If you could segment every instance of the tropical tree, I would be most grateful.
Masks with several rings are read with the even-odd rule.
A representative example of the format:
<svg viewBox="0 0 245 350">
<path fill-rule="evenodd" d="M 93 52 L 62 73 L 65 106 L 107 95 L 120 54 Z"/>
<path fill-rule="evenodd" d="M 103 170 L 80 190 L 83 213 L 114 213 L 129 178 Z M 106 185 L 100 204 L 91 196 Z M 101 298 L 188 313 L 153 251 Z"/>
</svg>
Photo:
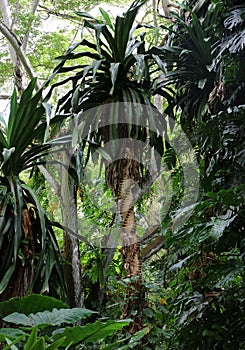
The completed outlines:
<svg viewBox="0 0 245 350">
<path fill-rule="evenodd" d="M 132 316 L 135 320 L 130 331 L 134 332 L 142 327 L 142 320 L 141 315 L 143 307 L 144 289 L 141 283 L 141 269 L 140 242 L 136 232 L 135 199 L 141 196 L 133 189 L 132 182 L 137 185 L 139 192 L 144 193 L 154 179 L 149 167 L 145 166 L 143 159 L 144 155 L 136 146 L 128 145 L 126 140 L 138 140 L 149 144 L 160 156 L 163 154 L 162 125 L 161 117 L 155 108 L 152 113 L 150 69 L 148 62 L 150 56 L 147 52 L 144 38 L 145 32 L 140 25 L 134 28 L 133 26 L 138 10 L 146 1 L 136 0 L 124 15 L 116 18 L 115 24 L 112 23 L 107 13 L 101 10 L 103 21 L 81 12 L 76 13 L 84 18 L 84 29 L 94 30 L 95 42 L 84 39 L 68 49 L 66 54 L 59 57 L 60 63 L 54 70 L 54 75 L 75 71 L 75 74 L 60 82 L 53 85 L 51 90 L 70 81 L 73 86 L 58 103 L 58 111 L 71 115 L 73 122 L 73 142 L 80 142 L 84 150 L 84 141 L 77 137 L 80 129 L 75 126 L 83 125 L 82 134 L 86 140 L 90 140 L 88 154 L 94 153 L 93 148 L 102 146 L 107 144 L 116 145 L 115 141 L 120 140 L 119 146 L 112 146 L 106 157 L 112 159 L 110 163 L 104 161 L 106 182 L 115 198 L 117 213 L 122 228 L 120 232 L 122 249 L 120 249 L 128 282 L 127 300 L 122 317 Z M 91 62 L 87 65 L 82 63 L 81 58 L 87 58 Z M 136 108 L 140 104 L 141 112 L 136 113 Z M 67 67 L 66 63 L 74 63 Z M 146 106 L 145 110 L 142 106 Z"/>
<path fill-rule="evenodd" d="M 0 250 L 0 301 L 5 300 L 14 296 L 23 296 L 30 292 L 48 293 L 66 298 L 66 288 L 63 273 L 63 260 L 50 222 L 38 199 L 36 193 L 24 182 L 26 171 L 37 165 L 42 163 L 42 157 L 48 152 L 50 145 L 43 143 L 37 143 L 38 137 L 43 136 L 47 126 L 44 104 L 40 102 L 42 90 L 33 95 L 33 91 L 36 85 L 36 79 L 33 79 L 23 93 L 21 98 L 18 102 L 16 89 L 11 98 L 10 114 L 7 124 L 2 120 L 3 127 L 0 131 L 1 175 L 1 194 L 0 199 L 1 203 Z"/>
</svg>

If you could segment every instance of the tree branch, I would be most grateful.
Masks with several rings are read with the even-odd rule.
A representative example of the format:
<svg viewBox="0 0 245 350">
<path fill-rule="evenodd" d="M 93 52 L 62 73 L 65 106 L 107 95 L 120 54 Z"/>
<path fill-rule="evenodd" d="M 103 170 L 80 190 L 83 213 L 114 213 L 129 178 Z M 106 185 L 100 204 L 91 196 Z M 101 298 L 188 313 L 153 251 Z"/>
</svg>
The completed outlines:
<svg viewBox="0 0 245 350">
<path fill-rule="evenodd" d="M 0 0 L 0 11 L 2 15 L 3 19 L 3 21 L 8 28 L 11 28 L 12 24 L 11 18 L 11 14 L 9 9 L 9 5 L 7 0 Z M 17 61 L 17 56 L 15 51 L 12 45 L 10 43 L 9 46 L 9 52 L 14 66 L 16 65 Z"/>
<path fill-rule="evenodd" d="M 41 172 L 46 180 L 51 186 L 55 191 L 58 196 L 60 196 L 60 186 L 53 177 L 43 165 L 39 165 L 38 167 Z"/>
<path fill-rule="evenodd" d="M 5 37 L 9 42 L 14 49 L 16 54 L 19 58 L 25 69 L 30 79 L 33 79 L 36 75 L 28 58 L 25 54 L 21 47 L 21 44 L 18 39 L 12 31 L 1 21 L 0 22 L 0 31 Z M 41 88 L 41 87 L 38 81 L 37 80 L 36 88 L 37 90 Z"/>
<path fill-rule="evenodd" d="M 151 228 L 147 230 L 146 231 L 141 241 L 145 246 L 141 249 L 141 257 L 142 261 L 144 261 L 148 259 L 155 254 L 161 249 L 164 247 L 165 241 L 165 237 L 158 235 L 161 230 L 160 225 L 156 225 Z"/>
<path fill-rule="evenodd" d="M 30 21 L 29 22 L 27 30 L 23 40 L 22 47 L 24 52 L 26 52 L 27 47 L 29 40 L 30 33 L 31 27 L 31 26 L 34 20 L 34 16 L 38 6 L 39 2 L 39 0 L 33 0 L 32 4 L 31 13 L 32 17 Z"/>
<path fill-rule="evenodd" d="M 45 11 L 48 15 L 52 15 L 54 16 L 64 18 L 62 19 L 74 20 L 78 22 L 79 22 L 79 21 L 78 17 L 69 15 L 64 13 L 60 13 L 54 10 L 48 8 L 42 5 L 39 5 L 39 9 L 40 8 Z"/>
<path fill-rule="evenodd" d="M 148 259 L 155 254 L 164 247 L 165 242 L 165 238 L 161 236 L 158 237 L 152 240 L 152 242 L 148 243 L 146 247 L 144 247 L 141 251 L 141 255 L 142 261 L 144 261 Z"/>
</svg>

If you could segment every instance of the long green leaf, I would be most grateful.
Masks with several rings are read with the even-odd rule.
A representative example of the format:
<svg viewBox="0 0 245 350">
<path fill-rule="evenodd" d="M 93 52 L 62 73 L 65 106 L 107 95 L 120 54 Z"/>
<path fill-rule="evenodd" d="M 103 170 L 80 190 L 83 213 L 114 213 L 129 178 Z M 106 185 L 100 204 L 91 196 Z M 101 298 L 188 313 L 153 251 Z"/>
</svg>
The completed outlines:
<svg viewBox="0 0 245 350">
<path fill-rule="evenodd" d="M 30 134 L 41 120 L 41 116 L 44 115 L 44 108 L 42 107 L 38 108 L 38 104 L 42 95 L 42 91 L 39 91 L 34 97 L 29 100 L 24 100 L 20 106 L 23 111 L 18 110 L 17 115 L 16 122 L 14 123 L 12 132 L 10 136 L 9 143 L 11 147 L 16 145 L 19 148 L 25 149 L 28 145 L 28 142 L 25 137 L 26 134 Z M 19 117 L 21 114 L 21 118 Z M 41 115 L 40 113 L 41 110 Z"/>
<path fill-rule="evenodd" d="M 3 278 L 0 282 L 0 295 L 5 290 L 13 273 L 15 269 L 16 263 L 15 259 L 12 263 L 12 264 L 8 269 Z"/>
<path fill-rule="evenodd" d="M 7 148 L 8 148 L 8 144 L 6 139 L 1 129 L 0 132 L 0 150 L 2 147 Z"/>
<path fill-rule="evenodd" d="M 47 346 L 45 350 L 54 350 L 59 349 L 62 344 L 63 346 L 64 340 L 65 342 L 66 337 L 62 337 L 64 338 L 61 338 L 52 343 L 51 345 Z"/>
<path fill-rule="evenodd" d="M 30 350 L 32 346 L 33 346 L 37 339 L 38 327 L 36 326 L 34 326 L 32 331 L 29 337 L 28 338 L 26 344 L 25 342 L 24 350 Z"/>
<path fill-rule="evenodd" d="M 40 337 L 42 338 L 37 339 L 35 343 L 31 346 L 32 347 L 28 349 L 28 348 L 25 350 L 45 350 L 45 341 L 44 337 Z"/>
<path fill-rule="evenodd" d="M 17 257 L 19 249 L 20 242 L 22 237 L 22 220 L 23 200 L 23 196 L 22 189 L 20 181 L 17 177 L 13 177 L 12 179 L 9 179 L 10 186 L 13 198 L 14 218 L 14 228 L 15 232 L 13 245 L 14 249 L 13 262 L 16 262 Z"/>
<path fill-rule="evenodd" d="M 120 66 L 120 62 L 115 62 L 117 63 L 111 63 L 110 66 L 111 80 L 112 86 L 110 91 L 110 95 L 112 95 L 113 94 L 117 79 L 118 75 L 119 68 Z"/>
<path fill-rule="evenodd" d="M 125 319 L 127 320 L 115 321 L 110 320 L 105 323 L 98 321 L 92 324 L 87 324 L 84 326 L 66 327 L 63 332 L 54 332 L 53 338 L 58 339 L 65 336 L 66 338 L 64 345 L 66 346 L 70 344 L 76 344 L 80 342 L 88 343 L 91 342 L 95 342 L 105 338 L 110 335 L 114 334 L 130 323 L 132 321 L 129 319 Z"/>
<path fill-rule="evenodd" d="M 104 36 L 111 50 L 111 54 L 113 58 L 114 62 L 119 62 L 121 57 L 118 49 L 118 43 L 116 40 L 116 38 L 114 38 L 108 29 L 104 24 L 102 27 L 102 33 Z"/>
<path fill-rule="evenodd" d="M 87 12 L 76 11 L 75 13 L 79 16 L 85 18 L 92 19 L 90 20 L 94 21 L 98 23 L 101 23 L 101 21 L 100 21 L 96 18 L 92 16 L 92 15 Z"/>
<path fill-rule="evenodd" d="M 125 55 L 128 42 L 134 21 L 136 16 L 139 9 L 147 0 L 144 0 L 140 1 L 135 1 L 123 17 L 119 17 L 119 15 L 116 19 L 115 30 L 115 42 L 117 43 L 120 60 L 121 61 L 122 61 Z"/>
<path fill-rule="evenodd" d="M 28 109 L 33 111 L 33 106 L 31 102 L 32 93 L 35 88 L 36 84 L 36 79 L 34 78 L 30 83 L 25 91 L 23 92 L 22 97 L 19 104 L 17 109 L 15 109 L 15 114 L 13 115 L 11 114 L 12 118 L 11 121 L 9 117 L 9 125 L 7 133 L 7 135 L 10 148 L 13 144 L 14 147 L 13 140 L 17 141 L 16 140 L 16 132 L 20 132 L 25 128 L 28 123 L 25 122 L 27 111 Z M 39 91 L 34 98 L 35 99 L 38 99 L 39 102 L 42 92 L 43 91 Z M 28 113 L 28 118 L 30 118 L 30 113 Z M 35 107 L 36 109 L 36 104 Z"/>
<path fill-rule="evenodd" d="M 113 30 L 114 30 L 114 27 L 109 16 L 107 12 L 100 7 L 99 9 L 108 26 Z"/>
<path fill-rule="evenodd" d="M 17 92 L 15 88 L 11 97 L 10 108 L 10 113 L 8 123 L 7 136 L 7 140 L 9 144 L 10 135 L 12 134 L 12 130 L 15 119 L 16 113 L 18 109 L 17 94 Z"/>
</svg>

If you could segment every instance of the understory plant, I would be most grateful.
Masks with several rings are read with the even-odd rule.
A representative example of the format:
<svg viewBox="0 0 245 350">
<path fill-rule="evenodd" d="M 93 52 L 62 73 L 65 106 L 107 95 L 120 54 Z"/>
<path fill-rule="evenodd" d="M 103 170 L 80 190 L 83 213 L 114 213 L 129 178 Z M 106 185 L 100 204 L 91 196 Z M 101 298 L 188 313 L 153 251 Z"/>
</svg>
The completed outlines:
<svg viewBox="0 0 245 350">
<path fill-rule="evenodd" d="M 23 296 L 32 292 L 41 293 L 45 292 L 65 298 L 66 290 L 63 274 L 63 260 L 50 222 L 39 201 L 37 194 L 27 184 L 28 171 L 33 167 L 43 164 L 43 157 L 48 153 L 50 146 L 42 141 L 49 121 L 49 115 L 45 113 L 48 105 L 42 102 L 42 89 L 34 94 L 36 79 L 33 79 L 19 99 L 16 91 L 13 92 L 10 105 L 10 113 L 7 122 L 1 120 L 2 126 L 0 133 L 0 259 L 0 302 L 14 296 Z"/>
<path fill-rule="evenodd" d="M 2 319 L 4 327 L 0 329 L 0 344 L 5 345 L 4 349 L 9 349 L 14 350 L 19 349 L 32 350 L 60 349 L 81 348 L 86 344 L 101 342 L 109 336 L 111 336 L 129 324 L 131 320 L 98 320 L 92 324 L 85 321 L 95 312 L 84 308 L 70 308 L 64 303 L 59 300 L 49 297 L 36 294 L 33 294 L 23 298 L 13 298 L 7 301 L 0 303 L 0 318 Z"/>
</svg>

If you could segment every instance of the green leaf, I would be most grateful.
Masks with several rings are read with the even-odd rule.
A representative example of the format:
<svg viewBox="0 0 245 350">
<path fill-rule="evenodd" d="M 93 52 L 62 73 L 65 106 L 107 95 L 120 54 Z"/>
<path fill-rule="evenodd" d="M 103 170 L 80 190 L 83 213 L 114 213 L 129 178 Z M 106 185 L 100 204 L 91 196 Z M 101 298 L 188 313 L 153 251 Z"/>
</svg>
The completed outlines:
<svg viewBox="0 0 245 350">
<path fill-rule="evenodd" d="M 6 337 L 6 341 L 8 345 L 9 346 L 4 347 L 4 349 L 2 350 L 9 350 L 7 349 L 14 350 L 18 350 L 18 348 L 14 345 L 17 341 L 18 339 L 12 342 L 12 341 L 7 338 Z"/>
<path fill-rule="evenodd" d="M 101 23 L 101 21 L 100 21 L 87 12 L 76 11 L 75 13 L 79 16 L 81 17 L 90 19 L 97 22 L 97 23 Z"/>
<path fill-rule="evenodd" d="M 108 26 L 113 30 L 114 30 L 114 27 L 107 12 L 100 7 L 99 9 Z"/>
<path fill-rule="evenodd" d="M 6 139 L 1 129 L 0 131 L 0 148 L 3 147 L 8 148 L 7 140 Z"/>
<path fill-rule="evenodd" d="M 8 121 L 7 136 L 7 140 L 9 144 L 10 137 L 15 119 L 15 116 L 18 109 L 17 94 L 17 92 L 15 88 L 11 97 L 10 110 L 10 115 Z"/>
<path fill-rule="evenodd" d="M 138 83 L 139 83 L 144 75 L 145 65 L 145 55 L 143 54 L 138 54 L 133 56 L 135 57 L 135 58 L 137 62 L 136 70 L 135 75 Z"/>
<path fill-rule="evenodd" d="M 0 317 L 3 318 L 8 315 L 15 312 L 22 313 L 28 315 L 31 313 L 35 313 L 45 311 L 50 311 L 55 308 L 60 309 L 70 308 L 66 304 L 59 300 L 52 297 L 47 296 L 38 294 L 32 294 L 22 298 L 16 297 L 0 303 Z"/>
<path fill-rule="evenodd" d="M 2 164 L 5 164 L 11 156 L 15 151 L 15 147 L 13 147 L 9 149 L 3 148 L 2 156 L 3 154 L 3 160 Z"/>
<path fill-rule="evenodd" d="M 25 314 L 17 313 L 15 312 L 3 318 L 5 322 L 23 325 L 23 326 L 27 326 L 50 325 L 59 325 L 63 323 L 74 323 L 88 317 L 95 312 L 86 309 L 78 308 L 74 308 L 72 309 L 54 309 L 51 311 L 46 311 L 48 310 L 42 312 L 32 313 L 27 316 Z"/>
<path fill-rule="evenodd" d="M 74 345 L 80 342 L 86 342 L 84 343 L 94 342 L 98 341 L 112 335 L 116 333 L 124 327 L 128 325 L 132 321 L 129 319 L 124 319 L 126 320 L 114 321 L 110 320 L 105 323 L 98 321 L 92 324 L 87 324 L 84 326 L 66 327 L 63 331 L 61 330 L 55 331 L 53 337 L 54 339 L 58 339 L 65 336 L 66 338 L 65 343 L 62 345 L 66 346 L 70 344 Z"/>
<path fill-rule="evenodd" d="M 40 91 L 32 98 L 32 94 L 35 88 L 36 84 L 36 78 L 34 78 L 29 84 L 25 91 L 23 93 L 19 105 L 14 107 L 14 114 L 11 109 L 11 111 L 8 124 L 7 137 L 10 146 L 14 145 L 13 142 L 17 140 L 17 136 L 19 132 L 21 133 L 28 124 L 28 122 L 32 121 L 31 115 L 33 118 L 33 113 L 36 108 L 37 103 L 40 99 L 42 91 Z M 34 106 L 32 105 L 34 101 Z M 12 110 L 12 105 L 11 108 Z"/>
<path fill-rule="evenodd" d="M 108 44 L 111 50 L 111 54 L 115 62 L 120 61 L 121 61 L 120 58 L 121 58 L 119 53 L 118 44 L 118 43 L 115 38 L 114 39 L 111 33 L 105 25 L 103 25 L 102 28 L 102 33 L 106 40 L 106 44 Z"/>
<path fill-rule="evenodd" d="M 67 337 L 63 337 L 63 338 L 58 339 L 50 345 L 48 346 L 47 346 L 45 350 L 55 350 L 59 348 L 64 342 L 66 338 Z"/>
<path fill-rule="evenodd" d="M 22 330 L 14 328 L 0 328 L 0 342 L 4 341 L 7 337 L 8 338 L 13 341 L 15 339 L 21 336 L 26 336 L 26 333 Z"/>
<path fill-rule="evenodd" d="M 102 147 L 98 148 L 97 147 L 96 152 L 97 152 L 106 160 L 109 162 L 111 162 L 111 157 L 109 153 L 105 151 Z"/>
<path fill-rule="evenodd" d="M 44 337 L 42 337 L 37 340 L 36 341 L 30 348 L 26 348 L 25 350 L 45 350 L 45 341 Z"/>
<path fill-rule="evenodd" d="M 47 141 L 49 133 L 49 128 L 50 124 L 51 116 L 52 111 L 51 106 L 49 103 L 45 102 L 42 103 L 42 104 L 45 110 L 46 116 L 46 122 L 47 126 L 46 127 L 44 139 L 44 144 Z"/>
<path fill-rule="evenodd" d="M 117 78 L 120 65 L 120 62 L 116 62 L 118 63 L 111 63 L 110 65 L 110 69 L 111 77 L 112 87 L 110 91 L 110 95 L 112 95 L 113 94 L 116 83 Z"/>
<path fill-rule="evenodd" d="M 211 230 L 210 228 L 210 233 L 211 237 L 215 238 L 217 240 L 222 236 L 226 228 L 228 228 L 230 224 L 234 221 L 237 216 L 236 215 L 228 219 L 223 220 L 221 219 L 214 219 L 212 225 Z"/>
<path fill-rule="evenodd" d="M 32 331 L 29 337 L 28 338 L 26 343 L 24 347 L 24 350 L 28 350 L 31 349 L 31 348 L 34 344 L 36 342 L 37 338 L 38 327 L 36 326 L 35 326 Z"/>
<path fill-rule="evenodd" d="M 13 261 L 12 265 L 9 267 L 4 276 L 0 282 L 0 294 L 5 290 L 8 284 L 13 272 L 14 272 L 15 268 L 15 265 L 16 261 Z"/>
</svg>

